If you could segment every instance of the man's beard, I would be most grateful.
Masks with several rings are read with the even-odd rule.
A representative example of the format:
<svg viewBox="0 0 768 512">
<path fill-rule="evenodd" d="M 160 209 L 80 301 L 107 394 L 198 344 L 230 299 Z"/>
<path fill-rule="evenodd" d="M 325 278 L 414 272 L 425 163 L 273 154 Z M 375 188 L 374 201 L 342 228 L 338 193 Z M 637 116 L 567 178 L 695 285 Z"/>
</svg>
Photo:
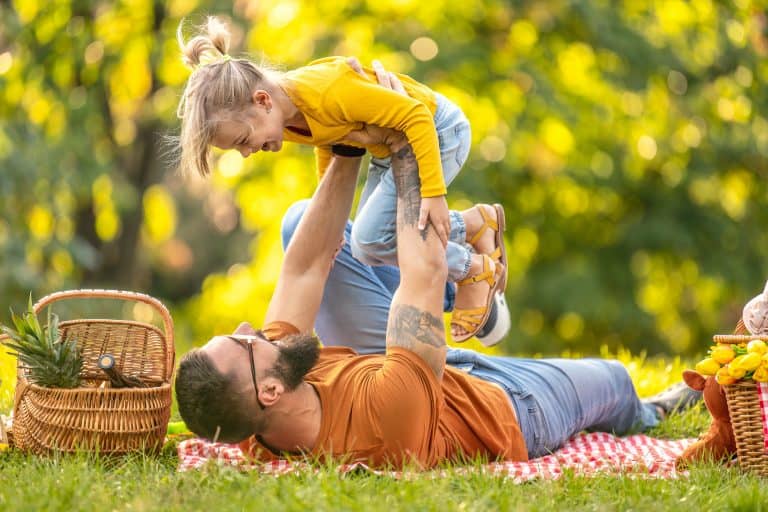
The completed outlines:
<svg viewBox="0 0 768 512">
<path fill-rule="evenodd" d="M 279 353 L 278 358 L 271 372 L 275 376 L 281 379 L 289 391 L 294 389 L 302 382 L 304 377 L 315 364 L 319 356 L 320 348 L 319 341 L 315 336 L 304 334 L 298 334 L 283 338 L 278 346 Z"/>
</svg>

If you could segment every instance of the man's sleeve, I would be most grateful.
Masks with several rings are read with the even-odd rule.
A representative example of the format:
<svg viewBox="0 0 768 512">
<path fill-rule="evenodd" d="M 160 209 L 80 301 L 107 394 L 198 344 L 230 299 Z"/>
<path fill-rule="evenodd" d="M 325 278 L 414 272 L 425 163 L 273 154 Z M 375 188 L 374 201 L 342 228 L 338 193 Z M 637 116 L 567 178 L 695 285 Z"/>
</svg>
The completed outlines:
<svg viewBox="0 0 768 512">
<path fill-rule="evenodd" d="M 427 466 L 431 465 L 435 439 L 438 431 L 439 416 L 444 402 L 441 386 L 434 373 L 421 358 L 414 353 L 402 348 L 388 349 L 385 362 L 380 370 L 376 372 L 367 391 L 372 419 L 376 424 L 388 453 L 392 454 L 392 463 L 397 464 L 416 462 Z"/>
<path fill-rule="evenodd" d="M 272 321 L 263 326 L 262 331 L 263 335 L 269 340 L 272 341 L 284 338 L 287 336 L 298 334 L 300 333 L 299 329 L 290 323 L 282 321 Z"/>
</svg>

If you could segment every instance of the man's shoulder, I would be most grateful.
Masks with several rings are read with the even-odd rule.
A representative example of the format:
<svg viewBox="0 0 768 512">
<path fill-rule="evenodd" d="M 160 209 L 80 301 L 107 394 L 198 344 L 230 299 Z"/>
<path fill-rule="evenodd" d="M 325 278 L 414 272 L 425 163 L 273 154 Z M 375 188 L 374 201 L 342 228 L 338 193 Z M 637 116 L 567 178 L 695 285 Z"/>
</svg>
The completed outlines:
<svg viewBox="0 0 768 512">
<path fill-rule="evenodd" d="M 283 321 L 276 320 L 268 323 L 263 326 L 262 331 L 263 334 L 268 340 L 273 341 L 277 340 L 300 333 L 299 329 L 291 323 Z"/>
</svg>

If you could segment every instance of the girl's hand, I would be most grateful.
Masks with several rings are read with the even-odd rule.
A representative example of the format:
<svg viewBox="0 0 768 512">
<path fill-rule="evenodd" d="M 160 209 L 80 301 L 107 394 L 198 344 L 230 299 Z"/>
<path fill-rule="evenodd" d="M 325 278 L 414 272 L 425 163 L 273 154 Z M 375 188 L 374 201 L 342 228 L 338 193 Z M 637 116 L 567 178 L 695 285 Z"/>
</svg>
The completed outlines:
<svg viewBox="0 0 768 512">
<path fill-rule="evenodd" d="M 426 198 L 422 197 L 420 213 L 418 224 L 418 230 L 425 230 L 428 221 L 432 224 L 444 247 L 446 247 L 451 231 L 449 211 L 445 195 Z"/>
</svg>

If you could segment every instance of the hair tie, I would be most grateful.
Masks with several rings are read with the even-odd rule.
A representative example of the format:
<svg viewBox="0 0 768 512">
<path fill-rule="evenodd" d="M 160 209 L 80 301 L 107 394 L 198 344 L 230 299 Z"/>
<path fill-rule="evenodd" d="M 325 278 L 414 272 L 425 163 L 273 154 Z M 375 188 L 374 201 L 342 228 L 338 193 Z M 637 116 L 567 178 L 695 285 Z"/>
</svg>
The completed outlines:
<svg viewBox="0 0 768 512">
<path fill-rule="evenodd" d="M 198 67 L 208 66 L 228 62 L 232 60 L 232 57 L 228 54 L 223 54 L 219 57 L 205 55 L 201 57 Z"/>
</svg>

